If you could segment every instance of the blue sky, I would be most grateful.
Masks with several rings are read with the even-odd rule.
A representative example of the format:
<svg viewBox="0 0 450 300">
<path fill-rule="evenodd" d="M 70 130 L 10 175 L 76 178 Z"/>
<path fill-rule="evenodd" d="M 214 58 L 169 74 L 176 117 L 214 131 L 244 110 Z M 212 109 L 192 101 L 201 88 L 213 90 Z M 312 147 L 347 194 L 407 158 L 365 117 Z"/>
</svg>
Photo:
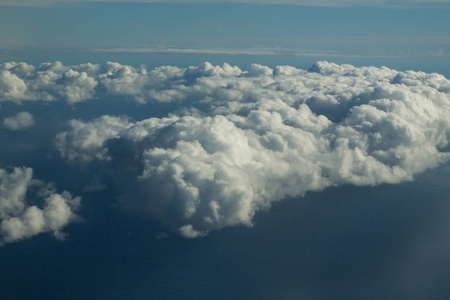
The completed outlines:
<svg viewBox="0 0 450 300">
<path fill-rule="evenodd" d="M 0 50 L 46 51 L 62 49 L 73 51 L 134 51 L 175 52 L 179 49 L 199 50 L 208 52 L 247 54 L 282 54 L 289 53 L 302 56 L 317 54 L 342 57 L 347 56 L 393 57 L 398 56 L 421 57 L 439 56 L 448 58 L 450 45 L 450 6 L 446 3 L 415 2 L 407 6 L 382 4 L 370 5 L 363 1 L 361 6 L 318 7 L 284 4 L 208 3 L 165 3 L 121 3 L 70 1 L 64 4 L 35 7 L 4 6 L 0 12 Z M 333 1 L 335 5 L 346 2 Z M 27 2 L 15 1 L 16 5 Z"/>
</svg>

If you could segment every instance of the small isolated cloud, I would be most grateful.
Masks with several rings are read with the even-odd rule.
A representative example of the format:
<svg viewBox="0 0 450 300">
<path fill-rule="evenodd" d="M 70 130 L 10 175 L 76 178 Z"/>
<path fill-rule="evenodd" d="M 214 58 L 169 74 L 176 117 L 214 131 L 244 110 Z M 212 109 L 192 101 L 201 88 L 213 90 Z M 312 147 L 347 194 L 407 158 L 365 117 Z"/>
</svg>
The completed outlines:
<svg viewBox="0 0 450 300">
<path fill-rule="evenodd" d="M 25 239 L 44 232 L 51 232 L 58 239 L 64 238 L 63 228 L 76 217 L 75 213 L 80 203 L 80 197 L 73 197 L 69 192 L 57 193 L 50 185 L 46 185 L 42 182 L 33 178 L 33 172 L 31 168 L 21 167 L 9 171 L 5 169 L 0 169 L 0 244 L 14 242 Z"/>
<path fill-rule="evenodd" d="M 19 130 L 23 129 L 28 128 L 34 125 L 34 120 L 33 115 L 27 112 L 20 112 L 15 115 L 16 116 L 9 117 L 4 119 L 3 124 L 5 127 L 11 130 Z"/>
<path fill-rule="evenodd" d="M 186 101 L 203 104 L 204 111 L 192 109 L 163 118 L 150 118 L 136 122 L 124 117 L 104 116 L 88 122 L 76 120 L 69 121 L 69 130 L 56 135 L 55 143 L 62 156 L 72 162 L 102 164 L 101 169 L 114 179 L 122 194 L 121 198 L 125 206 L 142 208 L 170 228 L 189 238 L 205 236 L 209 231 L 240 224 L 251 226 L 253 217 L 259 210 L 269 209 L 272 203 L 288 197 L 300 197 L 309 191 L 319 191 L 329 187 L 350 184 L 360 186 L 373 186 L 385 183 L 394 184 L 413 179 L 415 175 L 450 159 L 450 154 L 445 151 L 450 139 L 450 82 L 443 75 L 409 71 L 399 72 L 388 68 L 364 67 L 319 62 L 306 71 L 290 66 L 279 66 L 274 69 L 255 64 L 247 71 L 228 65 L 216 66 L 206 63 L 199 66 L 182 69 L 174 67 L 161 67 L 146 73 L 129 70 L 110 80 L 119 80 L 114 86 L 120 86 L 125 74 L 152 78 L 152 86 L 136 79 L 155 98 L 166 101 Z"/>
</svg>

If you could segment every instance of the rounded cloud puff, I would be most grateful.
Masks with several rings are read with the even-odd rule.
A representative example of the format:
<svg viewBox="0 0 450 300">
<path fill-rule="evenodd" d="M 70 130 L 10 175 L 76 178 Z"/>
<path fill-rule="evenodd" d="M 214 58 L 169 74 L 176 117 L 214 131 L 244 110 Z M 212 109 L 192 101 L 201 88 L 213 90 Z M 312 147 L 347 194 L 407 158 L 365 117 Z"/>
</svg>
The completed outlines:
<svg viewBox="0 0 450 300">
<path fill-rule="evenodd" d="M 34 119 L 33 115 L 27 112 L 20 112 L 15 115 L 16 116 L 9 117 L 4 119 L 3 124 L 5 127 L 11 130 L 19 130 L 24 129 L 30 127 L 34 125 Z"/>
<path fill-rule="evenodd" d="M 288 197 L 298 197 L 307 192 L 345 184 L 362 185 L 374 185 L 412 180 L 415 175 L 448 160 L 450 154 L 444 151 L 450 140 L 450 115 L 449 80 L 440 75 L 417 72 L 399 72 L 386 68 L 342 66 L 320 61 L 307 71 L 288 66 L 277 67 L 273 70 L 265 66 L 253 65 L 248 73 L 226 65 L 214 67 L 208 64 L 193 68 L 181 69 L 164 67 L 140 75 L 157 79 L 155 85 L 143 84 L 147 93 L 153 89 L 165 97 L 163 101 L 187 99 L 201 103 L 207 107 L 203 112 L 176 114 L 166 118 L 152 118 L 135 122 L 122 117 L 104 116 L 89 122 L 71 121 L 69 130 L 57 135 L 55 142 L 62 156 L 72 161 L 91 162 L 95 160 L 102 162 L 110 174 L 115 174 L 116 182 L 122 189 L 124 201 L 142 207 L 169 227 L 190 238 L 206 235 L 209 231 L 240 224 L 251 225 L 254 214 L 259 210 L 269 208 L 272 202 Z"/>
<path fill-rule="evenodd" d="M 52 232 L 56 238 L 64 238 L 64 234 L 61 230 L 71 221 L 75 219 L 76 216 L 74 212 L 78 207 L 80 203 L 80 197 L 73 197 L 69 192 L 65 191 L 60 194 L 55 192 L 51 186 L 33 178 L 33 172 L 31 168 L 21 167 L 9 171 L 5 169 L 0 169 L 0 244 L 14 242 L 45 232 Z M 37 204 L 42 201 L 42 205 Z"/>
</svg>

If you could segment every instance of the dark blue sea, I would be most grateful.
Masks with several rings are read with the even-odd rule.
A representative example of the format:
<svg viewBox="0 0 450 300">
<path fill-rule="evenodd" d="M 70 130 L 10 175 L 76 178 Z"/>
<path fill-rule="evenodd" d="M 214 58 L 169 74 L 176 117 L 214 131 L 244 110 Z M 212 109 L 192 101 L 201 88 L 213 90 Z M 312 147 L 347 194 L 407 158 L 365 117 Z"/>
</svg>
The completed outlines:
<svg viewBox="0 0 450 300">
<path fill-rule="evenodd" d="M 270 211 L 257 213 L 253 228 L 243 227 L 228 228 L 212 233 L 206 237 L 190 240 L 174 235 L 162 235 L 158 224 L 153 223 L 150 218 L 125 214 L 113 205 L 114 193 L 109 191 L 83 194 L 82 222 L 67 226 L 68 236 L 65 241 L 57 241 L 50 235 L 42 234 L 25 241 L 9 244 L 0 248 L 0 299 L 245 299 L 406 299 L 446 299 L 450 292 L 450 187 L 448 183 L 450 169 L 448 165 L 419 176 L 415 181 L 398 185 L 385 185 L 373 188 L 339 187 L 316 193 L 308 193 L 304 198 L 288 199 L 275 204 Z"/>
<path fill-rule="evenodd" d="M 419 300 L 450 299 L 450 164 L 443 165 L 418 176 L 411 182 L 373 187 L 344 186 L 319 192 L 307 193 L 304 197 L 287 199 L 273 204 L 271 211 L 259 211 L 255 217 L 253 227 L 239 226 L 212 232 L 204 238 L 186 239 L 174 234 L 166 234 L 161 226 L 146 216 L 125 213 L 118 207 L 115 188 L 91 193 L 83 193 L 83 187 L 91 181 L 85 178 L 85 170 L 67 166 L 59 156 L 51 141 L 57 133 L 66 130 L 66 120 L 74 118 L 89 120 L 103 114 L 129 115 L 138 120 L 152 116 L 160 117 L 177 108 L 178 104 L 135 107 L 109 99 L 109 105 L 100 102 L 80 103 L 75 106 L 59 103 L 44 105 L 32 103 L 20 105 L 5 102 L 0 109 L 0 119 L 24 110 L 31 112 L 40 125 L 22 132 L 0 131 L 0 167 L 15 166 L 28 166 L 33 168 L 35 178 L 54 183 L 59 192 L 65 189 L 84 198 L 79 213 L 83 219 L 64 228 L 68 235 L 64 241 L 57 241 L 49 234 L 42 234 L 32 238 L 0 247 L 0 300 L 43 299 L 92 300 L 205 299 L 248 299 L 363 300 Z"/>
</svg>

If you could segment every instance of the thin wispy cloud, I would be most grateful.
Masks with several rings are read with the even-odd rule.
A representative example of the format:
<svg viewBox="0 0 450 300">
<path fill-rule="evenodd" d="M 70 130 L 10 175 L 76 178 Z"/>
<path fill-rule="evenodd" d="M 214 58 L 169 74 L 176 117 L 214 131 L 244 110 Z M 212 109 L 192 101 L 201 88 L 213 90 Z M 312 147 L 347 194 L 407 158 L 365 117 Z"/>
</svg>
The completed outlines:
<svg viewBox="0 0 450 300">
<path fill-rule="evenodd" d="M 131 54 L 135 53 L 176 54 L 209 55 L 268 55 L 272 56 L 283 55 L 290 55 L 308 57 L 318 57 L 322 56 L 333 57 L 360 57 L 362 55 L 341 53 L 337 51 L 325 50 L 288 49 L 282 48 L 281 47 L 275 48 L 262 47 L 243 49 L 224 49 L 216 48 L 206 49 L 166 47 L 162 46 L 163 47 L 145 48 L 109 48 L 86 50 L 87 52 L 108 53 L 124 53 Z"/>
<path fill-rule="evenodd" d="M 189 55 L 237 55 L 260 56 L 287 56 L 312 57 L 317 59 L 346 58 L 383 58 L 416 57 L 428 57 L 439 56 L 444 57 L 449 56 L 450 49 L 437 48 L 434 50 L 387 50 L 378 50 L 359 52 L 313 49 L 293 49 L 278 47 L 258 47 L 241 49 L 209 48 L 188 48 L 166 47 L 160 47 L 113 48 L 105 48 L 70 50 L 61 50 L 67 53 L 81 53 L 79 52 L 106 54 L 166 54 Z M 384 36 L 384 37 L 342 37 L 337 38 L 331 37 L 321 37 L 305 39 L 308 43 L 321 44 L 326 44 L 333 43 L 336 45 L 366 45 L 377 44 L 406 45 L 413 44 L 450 43 L 450 36 L 424 37 L 409 37 L 403 36 L 397 37 L 392 41 L 393 37 Z"/>
</svg>

